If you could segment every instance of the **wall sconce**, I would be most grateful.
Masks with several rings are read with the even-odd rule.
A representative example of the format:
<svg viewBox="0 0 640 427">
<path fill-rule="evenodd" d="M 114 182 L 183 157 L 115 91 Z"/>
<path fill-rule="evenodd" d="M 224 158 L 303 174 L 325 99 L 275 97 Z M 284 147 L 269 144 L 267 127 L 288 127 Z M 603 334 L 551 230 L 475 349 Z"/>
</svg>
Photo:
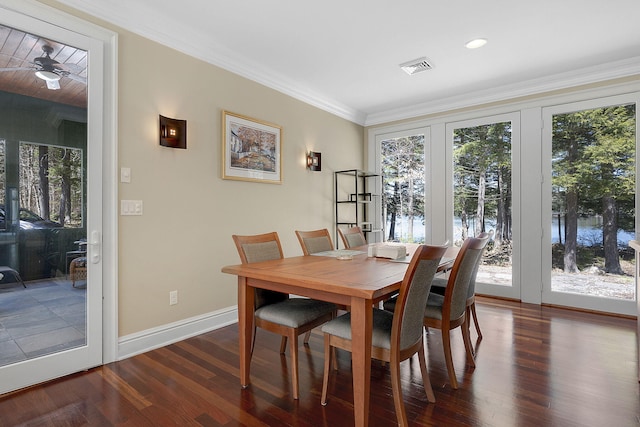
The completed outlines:
<svg viewBox="0 0 640 427">
<path fill-rule="evenodd" d="M 312 171 L 321 171 L 321 153 L 312 151 L 308 153 L 307 158 L 307 168 Z"/>
<path fill-rule="evenodd" d="M 187 142 L 186 138 L 187 124 L 186 120 L 171 119 L 161 115 L 159 116 L 160 130 L 160 145 L 166 147 L 186 149 Z"/>
</svg>

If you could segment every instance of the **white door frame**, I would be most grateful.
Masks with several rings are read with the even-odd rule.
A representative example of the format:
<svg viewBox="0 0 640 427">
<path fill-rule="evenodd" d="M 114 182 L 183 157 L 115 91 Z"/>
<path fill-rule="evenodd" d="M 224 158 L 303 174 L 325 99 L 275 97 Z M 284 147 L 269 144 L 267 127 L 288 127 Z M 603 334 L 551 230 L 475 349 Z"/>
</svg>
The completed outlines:
<svg viewBox="0 0 640 427">
<path fill-rule="evenodd" d="M 451 189 L 447 193 L 446 213 L 447 223 L 447 239 L 453 242 L 454 197 L 453 192 L 453 137 L 455 129 L 486 125 L 494 123 L 511 122 L 511 148 L 512 172 L 512 286 L 502 286 L 480 282 L 476 283 L 476 293 L 514 299 L 521 299 L 521 249 L 522 245 L 521 230 L 522 225 L 521 216 L 521 145 L 520 112 L 512 112 L 495 115 L 478 117 L 471 119 L 446 123 L 446 159 L 447 171 L 445 180 L 447 189 Z"/>
<path fill-rule="evenodd" d="M 553 120 L 554 115 L 625 104 L 635 103 L 636 107 L 636 195 L 635 206 L 636 216 L 635 220 L 636 238 L 638 237 L 639 213 L 640 199 L 637 195 L 640 181 L 638 163 L 640 156 L 640 139 L 639 134 L 640 124 L 640 91 L 628 94 L 597 98 L 563 104 L 542 108 L 543 131 L 542 136 L 542 171 L 543 177 L 541 210 L 543 231 L 541 247 L 542 269 L 542 303 L 574 307 L 583 309 L 616 313 L 626 315 L 637 315 L 637 307 L 636 300 L 632 301 L 598 297 L 578 294 L 557 292 L 551 291 L 551 205 L 551 167 Z"/>
<path fill-rule="evenodd" d="M 431 140 L 431 128 L 423 122 L 416 122 L 409 125 L 393 126 L 375 129 L 369 132 L 368 155 L 368 159 L 367 166 L 369 171 L 381 174 L 381 142 L 388 139 L 399 138 L 412 135 L 424 134 L 424 154 L 425 158 L 424 165 L 425 192 L 424 196 L 425 200 L 424 208 L 425 224 L 425 242 L 433 242 L 435 238 L 442 242 L 446 239 L 438 234 L 440 230 L 436 230 L 436 236 L 434 236 L 433 222 L 433 205 L 432 201 L 433 193 L 432 182 L 434 174 L 432 160 L 433 156 Z M 382 218 L 382 208 L 381 204 L 376 204 L 375 208 L 377 211 L 373 213 L 372 218 Z M 382 194 L 383 188 L 375 189 L 376 194 Z M 386 240 L 386 236 L 381 236 L 380 242 Z"/>
<path fill-rule="evenodd" d="M 117 35 L 112 32 L 32 0 L 0 0 L 0 24 L 47 37 L 87 50 L 90 74 L 88 81 L 89 98 L 88 113 L 88 169 L 92 175 L 88 177 L 87 200 L 87 236 L 90 243 L 89 253 L 88 274 L 91 281 L 87 291 L 87 346 L 17 363 L 0 368 L 0 394 L 103 364 L 117 359 L 117 296 L 116 292 L 117 262 L 117 232 L 116 129 L 116 99 Z"/>
</svg>

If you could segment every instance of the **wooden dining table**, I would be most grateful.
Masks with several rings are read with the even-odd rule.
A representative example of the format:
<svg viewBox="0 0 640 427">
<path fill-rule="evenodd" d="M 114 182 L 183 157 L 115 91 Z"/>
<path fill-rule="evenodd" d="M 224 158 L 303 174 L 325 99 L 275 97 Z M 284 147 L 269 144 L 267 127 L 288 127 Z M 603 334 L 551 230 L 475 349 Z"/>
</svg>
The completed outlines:
<svg viewBox="0 0 640 427">
<path fill-rule="evenodd" d="M 331 302 L 348 307 L 351 313 L 352 345 L 352 366 L 355 426 L 368 426 L 370 386 L 373 305 L 398 292 L 413 251 L 417 245 L 409 245 L 407 258 L 405 262 L 367 256 L 367 246 L 348 251 L 334 251 L 323 256 L 311 255 L 286 258 L 261 262 L 226 266 L 222 268 L 222 272 L 237 275 L 238 297 L 240 373 L 240 383 L 243 388 L 250 386 L 250 366 L 254 308 L 254 288 L 261 288 Z M 455 252 L 453 248 L 442 259 L 439 269 L 444 270 L 452 265 Z M 352 254 L 351 260 L 341 255 Z"/>
</svg>

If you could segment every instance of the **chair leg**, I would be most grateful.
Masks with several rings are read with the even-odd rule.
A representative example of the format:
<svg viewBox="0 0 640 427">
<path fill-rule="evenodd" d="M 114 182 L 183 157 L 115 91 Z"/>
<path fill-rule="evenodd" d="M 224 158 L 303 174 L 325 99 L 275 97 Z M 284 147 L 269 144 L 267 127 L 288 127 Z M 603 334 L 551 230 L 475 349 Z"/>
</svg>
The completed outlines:
<svg viewBox="0 0 640 427">
<path fill-rule="evenodd" d="M 327 394 L 328 388 L 329 374 L 331 363 L 332 355 L 335 356 L 335 348 L 330 347 L 330 340 L 329 335 L 325 334 L 324 337 L 324 366 L 323 383 L 321 400 L 321 404 L 326 407 L 327 401 Z M 337 370 L 337 365 L 334 359 L 334 366 Z"/>
<path fill-rule="evenodd" d="M 307 331 L 305 334 L 304 340 L 304 344 L 308 344 L 311 334 L 311 331 Z"/>
<path fill-rule="evenodd" d="M 474 301 L 470 306 L 471 315 L 472 315 L 475 327 L 478 337 L 478 341 L 482 340 L 483 336 L 480 329 L 478 320 L 476 312 L 476 308 L 475 303 Z"/>
<path fill-rule="evenodd" d="M 475 360 L 472 346 L 470 338 L 470 332 L 469 319 L 465 317 L 464 323 L 461 326 L 464 344 L 466 352 L 467 359 L 467 363 L 468 363 L 473 367 L 475 367 Z"/>
<path fill-rule="evenodd" d="M 452 360 L 451 344 L 450 339 L 450 332 L 446 327 L 442 331 L 443 348 L 444 350 L 446 364 L 451 386 L 453 389 L 457 389 L 458 385 Z"/>
<path fill-rule="evenodd" d="M 13 272 L 17 281 L 19 281 L 26 290 L 26 286 L 23 280 L 18 272 L 14 270 Z"/>
<path fill-rule="evenodd" d="M 465 311 L 466 320 L 467 319 L 471 319 L 471 314 L 470 305 L 467 305 Z M 470 333 L 471 324 L 468 320 L 467 322 L 467 327 L 470 335 Z M 474 359 L 475 357 L 475 350 L 472 345 L 471 347 L 471 351 L 473 355 Z"/>
<path fill-rule="evenodd" d="M 254 321 L 252 332 L 252 337 L 250 353 L 250 356 L 251 358 L 254 350 L 256 337 L 256 326 Z"/>
<path fill-rule="evenodd" d="M 396 360 L 391 362 L 390 363 L 390 367 L 391 379 L 392 391 L 395 409 L 399 427 L 400 426 L 408 426 L 408 422 L 405 408 L 402 395 L 402 387 L 400 379 L 400 363 Z"/>
<path fill-rule="evenodd" d="M 299 391 L 298 368 L 298 341 L 297 334 L 293 331 L 289 337 L 290 339 L 291 367 L 292 374 L 291 376 L 293 395 L 294 400 L 298 400 L 299 396 Z"/>
<path fill-rule="evenodd" d="M 425 353 L 424 348 L 424 342 L 418 352 L 418 356 L 422 375 L 424 388 L 429 402 L 431 403 L 435 403 L 436 399 L 431 385 L 429 375 L 427 369 Z"/>
<path fill-rule="evenodd" d="M 283 335 L 281 340 L 280 353 L 280 354 L 284 354 L 286 349 L 287 340 L 287 336 Z"/>
</svg>

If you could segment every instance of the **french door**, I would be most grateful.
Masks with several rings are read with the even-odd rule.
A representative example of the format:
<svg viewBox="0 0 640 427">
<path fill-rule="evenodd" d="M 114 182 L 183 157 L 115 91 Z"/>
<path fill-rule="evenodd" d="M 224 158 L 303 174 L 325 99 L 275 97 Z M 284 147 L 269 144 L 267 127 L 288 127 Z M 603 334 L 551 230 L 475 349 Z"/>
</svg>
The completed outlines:
<svg viewBox="0 0 640 427">
<path fill-rule="evenodd" d="M 25 357 L 0 367 L 0 394 L 102 364 L 103 356 L 102 222 L 102 186 L 103 130 L 103 69 L 104 47 L 102 41 L 65 29 L 61 26 L 38 19 L 41 6 L 0 0 L 0 25 L 5 34 L 11 33 L 16 44 L 45 40 L 54 45 L 64 45 L 87 53 L 87 68 L 86 89 L 89 101 L 85 106 L 84 123 L 75 115 L 70 119 L 67 111 L 51 106 L 51 112 L 58 115 L 61 124 L 70 123 L 66 130 L 76 134 L 75 145 L 71 150 L 66 134 L 55 144 L 32 135 L 27 141 L 21 135 L 29 132 L 17 122 L 0 130 L 0 138 L 4 138 L 6 166 L 3 170 L 4 196 L 2 203 L 14 211 L 7 220 L 15 219 L 14 224 L 7 224 L 2 231 L 6 243 L 1 251 L 15 251 L 13 268 L 29 270 L 36 261 L 47 265 L 43 278 L 34 274 L 33 281 L 27 280 L 25 288 L 17 291 L 31 293 L 34 301 L 52 303 L 56 289 L 67 291 L 73 287 L 74 311 L 63 313 L 58 310 L 62 320 L 56 320 L 65 331 L 62 335 L 55 332 L 27 336 L 25 330 L 32 328 L 34 333 L 53 318 L 42 315 L 44 310 L 56 311 L 46 304 L 21 319 L 23 328 L 13 320 L 11 331 L 5 327 L 5 352 L 10 347 L 23 352 Z M 44 157 L 53 159 L 55 151 L 69 157 L 75 154 L 76 160 L 67 160 L 67 164 L 74 162 L 78 165 L 80 185 L 76 199 L 80 204 L 73 215 L 68 211 L 58 219 L 55 229 L 39 230 L 48 232 L 49 240 L 55 243 L 55 250 L 44 259 L 34 257 L 20 267 L 19 259 L 25 257 L 19 237 L 12 241 L 13 236 L 27 236 L 16 213 L 26 204 L 28 187 L 20 174 L 25 171 L 26 157 L 31 150 L 37 153 L 49 153 Z M 86 254 L 86 277 L 77 277 L 79 286 L 75 288 L 69 279 L 69 253 L 85 248 Z M 82 231 L 73 249 L 61 244 L 61 235 Z M 51 340 L 46 351 L 42 353 L 25 351 L 32 344 L 40 343 Z M 71 331 L 79 337 L 69 346 L 55 340 Z M 38 126 L 37 115 L 34 109 L 32 114 L 26 110 L 24 120 L 32 126 Z M 72 221 L 72 216 L 78 225 L 75 230 L 64 226 L 65 220 Z M 46 187 L 58 191 L 55 183 L 49 183 Z M 30 238 L 21 243 L 27 245 L 34 241 Z M 1 294 L 0 307 L 6 294 Z M 30 101 L 20 94 L 27 105 Z M 18 36 L 21 32 L 25 35 L 21 40 Z M 66 90 L 62 84 L 59 90 Z M 52 173 L 42 176 L 52 177 Z"/>
<path fill-rule="evenodd" d="M 637 109 L 639 94 L 631 94 L 543 108 L 542 168 L 543 172 L 542 207 L 543 236 L 542 243 L 542 302 L 586 309 L 632 315 L 636 313 L 635 274 L 635 257 L 627 242 L 636 236 L 638 201 L 636 195 L 637 181 L 638 113 Z"/>
<path fill-rule="evenodd" d="M 381 241 L 427 243 L 432 240 L 432 228 L 430 187 L 431 177 L 431 157 L 430 128 L 422 126 L 376 134 L 373 154 L 370 159 L 370 169 L 382 175 L 382 188 L 377 192 L 383 196 L 380 211 L 372 213 L 383 223 Z"/>
<path fill-rule="evenodd" d="M 447 194 L 447 236 L 452 244 L 460 246 L 465 238 L 473 237 L 483 232 L 489 233 L 490 241 L 484 255 L 484 261 L 479 269 L 476 284 L 476 293 L 520 299 L 520 197 L 520 125 L 519 114 L 513 113 L 464 121 L 447 123 L 446 134 L 448 138 L 446 188 L 451 189 Z"/>
</svg>

